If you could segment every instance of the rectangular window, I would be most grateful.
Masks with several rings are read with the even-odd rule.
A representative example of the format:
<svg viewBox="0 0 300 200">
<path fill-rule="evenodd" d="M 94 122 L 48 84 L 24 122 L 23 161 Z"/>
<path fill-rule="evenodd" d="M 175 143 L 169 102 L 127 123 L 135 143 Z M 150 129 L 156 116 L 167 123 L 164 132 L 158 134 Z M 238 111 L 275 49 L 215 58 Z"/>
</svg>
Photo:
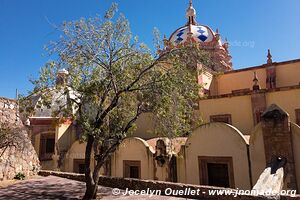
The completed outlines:
<svg viewBox="0 0 300 200">
<path fill-rule="evenodd" d="M 55 139 L 56 138 L 47 138 L 46 141 L 46 153 L 54 153 Z"/>
<path fill-rule="evenodd" d="M 139 167 L 137 166 L 129 166 L 130 168 L 130 178 L 139 178 Z"/>
<path fill-rule="evenodd" d="M 209 185 L 214 186 L 226 187 L 230 187 L 229 183 L 228 170 L 228 166 L 227 164 L 217 163 L 207 163 L 208 182 Z"/>
<path fill-rule="evenodd" d="M 51 160 L 55 150 L 55 133 L 42 133 L 40 139 L 40 160 Z"/>
<path fill-rule="evenodd" d="M 135 161 L 123 160 L 123 174 L 124 178 L 135 178 L 140 179 L 141 177 L 141 161 Z"/>
<path fill-rule="evenodd" d="M 214 186 L 232 188 L 234 188 L 234 177 L 233 170 L 232 157 L 212 157 L 200 156 L 198 157 L 199 167 L 199 174 L 200 184 Z"/>
<path fill-rule="evenodd" d="M 232 122 L 231 115 L 229 114 L 224 114 L 220 115 L 214 115 L 210 116 L 210 122 L 222 122 L 230 124 L 232 124 Z"/>
<path fill-rule="evenodd" d="M 297 123 L 300 127 L 300 109 L 296 109 L 295 111 L 296 115 L 296 125 Z"/>
<path fill-rule="evenodd" d="M 76 173 L 84 174 L 85 172 L 85 168 L 84 159 L 74 159 L 73 162 L 73 171 Z"/>
</svg>

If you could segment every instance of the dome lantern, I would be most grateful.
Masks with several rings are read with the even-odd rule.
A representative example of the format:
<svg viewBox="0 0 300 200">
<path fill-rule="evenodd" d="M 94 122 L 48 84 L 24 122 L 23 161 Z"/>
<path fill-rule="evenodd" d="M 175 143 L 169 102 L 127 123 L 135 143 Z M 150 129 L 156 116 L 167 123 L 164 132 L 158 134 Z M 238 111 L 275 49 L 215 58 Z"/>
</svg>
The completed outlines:
<svg viewBox="0 0 300 200">
<path fill-rule="evenodd" d="M 56 85 L 61 86 L 65 86 L 67 82 L 67 78 L 69 74 L 69 72 L 64 68 L 59 70 L 58 69 L 56 80 Z"/>
<path fill-rule="evenodd" d="M 186 16 L 188 20 L 188 23 L 186 24 L 191 24 L 196 25 L 196 19 L 195 21 L 196 15 L 196 11 L 193 7 L 192 2 L 192 0 L 190 0 L 189 3 L 189 7 L 188 7 L 186 12 Z"/>
</svg>

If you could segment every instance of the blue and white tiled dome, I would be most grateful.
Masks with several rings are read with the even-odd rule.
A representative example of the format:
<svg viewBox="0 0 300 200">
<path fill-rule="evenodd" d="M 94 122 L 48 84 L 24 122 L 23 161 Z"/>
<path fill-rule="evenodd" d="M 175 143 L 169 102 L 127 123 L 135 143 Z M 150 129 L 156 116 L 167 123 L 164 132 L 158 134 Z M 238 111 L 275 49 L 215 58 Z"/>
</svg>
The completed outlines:
<svg viewBox="0 0 300 200">
<path fill-rule="evenodd" d="M 203 25 L 187 25 L 178 29 L 171 35 L 169 40 L 172 44 L 176 46 L 177 45 L 183 43 L 187 40 L 190 27 L 188 26 L 191 26 L 191 31 L 192 35 L 191 35 L 194 41 L 202 43 L 212 42 L 215 36 L 214 32 L 208 27 Z"/>
<path fill-rule="evenodd" d="M 196 44 L 200 48 L 211 53 L 214 64 L 208 67 L 215 71 L 220 71 L 222 72 L 232 70 L 232 66 L 231 57 L 228 50 L 228 44 L 227 39 L 223 45 L 218 29 L 217 28 L 215 33 L 209 26 L 204 25 L 196 23 L 196 11 L 192 4 L 192 0 L 189 0 L 189 5 L 186 11 L 187 23 L 183 26 L 175 30 L 168 39 L 164 36 L 164 50 L 170 50 L 174 48 L 180 48 L 186 45 Z"/>
</svg>

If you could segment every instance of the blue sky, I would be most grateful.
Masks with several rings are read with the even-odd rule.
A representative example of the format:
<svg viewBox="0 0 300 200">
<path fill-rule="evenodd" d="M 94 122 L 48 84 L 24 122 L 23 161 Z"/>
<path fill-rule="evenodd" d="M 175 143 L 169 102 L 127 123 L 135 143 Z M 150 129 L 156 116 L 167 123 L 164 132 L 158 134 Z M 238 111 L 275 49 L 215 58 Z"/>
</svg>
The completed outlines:
<svg viewBox="0 0 300 200">
<path fill-rule="evenodd" d="M 299 0 L 213 0 L 194 0 L 194 6 L 197 11 L 197 23 L 208 25 L 214 30 L 218 27 L 223 40 L 226 36 L 231 43 L 230 51 L 233 58 L 234 69 L 260 65 L 266 62 L 266 52 L 269 47 L 276 62 L 300 58 L 300 14 L 299 10 L 300 4 Z M 58 38 L 59 34 L 51 24 L 59 24 L 63 21 L 75 20 L 81 17 L 93 17 L 96 13 L 103 14 L 113 1 L 105 0 L 0 0 L 0 96 L 14 98 L 16 88 L 24 94 L 33 87 L 28 81 L 31 76 L 36 77 L 38 71 L 48 59 L 42 47 L 50 41 Z M 170 35 L 176 29 L 186 23 L 185 12 L 189 0 L 117 0 L 121 12 L 129 19 L 133 33 L 139 36 L 140 40 L 152 47 L 152 31 L 154 27 L 158 28 L 162 34 Z"/>
</svg>

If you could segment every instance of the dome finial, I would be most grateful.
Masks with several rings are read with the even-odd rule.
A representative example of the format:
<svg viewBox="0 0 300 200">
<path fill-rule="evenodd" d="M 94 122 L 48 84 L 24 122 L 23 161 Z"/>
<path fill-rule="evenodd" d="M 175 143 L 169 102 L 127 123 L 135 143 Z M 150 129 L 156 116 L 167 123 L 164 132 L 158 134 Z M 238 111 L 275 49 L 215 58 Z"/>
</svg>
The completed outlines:
<svg viewBox="0 0 300 200">
<path fill-rule="evenodd" d="M 195 22 L 196 15 L 196 11 L 193 7 L 192 0 L 189 0 L 189 6 L 186 12 L 186 17 L 188 18 L 188 22 L 187 24 L 197 25 L 196 24 L 196 20 Z"/>
</svg>

